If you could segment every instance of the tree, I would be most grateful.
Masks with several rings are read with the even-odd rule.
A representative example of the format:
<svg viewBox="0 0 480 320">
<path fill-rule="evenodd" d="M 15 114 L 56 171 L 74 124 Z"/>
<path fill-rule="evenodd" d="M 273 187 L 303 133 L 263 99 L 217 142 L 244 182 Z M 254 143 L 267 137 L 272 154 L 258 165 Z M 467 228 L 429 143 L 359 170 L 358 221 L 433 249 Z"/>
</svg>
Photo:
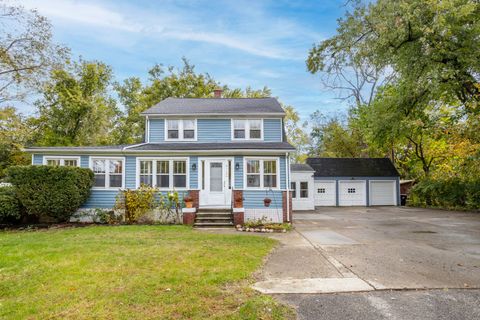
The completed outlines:
<svg viewBox="0 0 480 320">
<path fill-rule="evenodd" d="M 317 110 L 310 117 L 311 122 L 310 145 L 310 149 L 309 154 L 313 156 L 328 157 L 364 157 L 369 155 L 361 134 L 354 128 L 350 126 L 348 120 L 344 117 L 338 115 L 330 117 L 327 117 Z"/>
<path fill-rule="evenodd" d="M 63 63 L 64 59 L 68 56 L 68 49 L 53 43 L 51 25 L 47 19 L 39 14 L 36 10 L 27 10 L 20 6 L 13 6 L 6 3 L 0 3 L 0 103 L 16 100 L 23 100 L 30 91 L 37 91 L 43 81 L 48 75 L 52 69 Z"/>
<path fill-rule="evenodd" d="M 53 146 L 58 145 L 102 145 L 114 142 L 111 135 L 119 112 L 115 100 L 108 94 L 112 83 L 112 69 L 103 63 L 95 61 L 91 62 L 81 60 L 65 69 L 54 70 L 49 81 L 43 88 L 43 98 L 35 102 L 40 116 L 32 122 L 37 128 L 37 144 Z"/>
<path fill-rule="evenodd" d="M 336 35 L 313 47 L 310 52 L 307 64 L 311 72 L 327 71 L 338 66 L 343 71 L 342 63 L 366 66 L 374 70 L 390 71 L 391 77 L 398 89 L 399 98 L 405 92 L 413 93 L 399 101 L 403 104 L 391 107 L 406 107 L 410 110 L 430 100 L 441 101 L 448 104 L 453 100 L 460 100 L 459 111 L 475 114 L 479 112 L 480 92 L 480 36 L 480 3 L 474 0 L 447 0 L 443 1 L 433 0 L 420 1 L 402 0 L 379 0 L 373 3 L 363 4 L 359 1 L 355 2 L 353 13 L 347 13 L 345 18 L 340 20 Z"/>
<path fill-rule="evenodd" d="M 306 159 L 307 155 L 308 136 L 305 131 L 306 123 L 300 124 L 300 117 L 298 113 L 293 106 L 282 106 L 286 114 L 284 120 L 285 134 L 289 143 L 296 147 L 296 151 L 292 157 L 294 163 L 301 163 Z"/>
<path fill-rule="evenodd" d="M 266 86 L 260 90 L 255 90 L 249 87 L 244 90 L 238 89 L 232 89 L 225 85 L 222 86 L 207 73 L 196 73 L 194 65 L 190 64 L 186 58 L 182 58 L 183 67 L 178 70 L 172 66 L 165 68 L 162 64 L 157 64 L 152 67 L 149 72 L 149 82 L 143 85 L 139 78 L 135 77 L 128 78 L 121 83 L 116 83 L 115 89 L 118 94 L 120 102 L 124 107 L 124 114 L 119 120 L 119 124 L 116 129 L 114 135 L 118 143 L 137 143 L 142 141 L 145 130 L 145 123 L 141 113 L 152 106 L 169 97 L 186 98 L 204 98 L 213 97 L 214 90 L 220 86 L 223 90 L 223 96 L 227 98 L 256 97 L 265 97 L 270 96 L 271 92 Z"/>
<path fill-rule="evenodd" d="M 28 158 L 22 150 L 24 144 L 26 144 L 31 138 L 31 132 L 25 118 L 20 114 L 17 111 L 14 107 L 2 107 L 0 110 L 0 178 L 5 176 L 4 170 L 8 167 L 12 165 L 28 164 L 30 160 Z"/>
</svg>

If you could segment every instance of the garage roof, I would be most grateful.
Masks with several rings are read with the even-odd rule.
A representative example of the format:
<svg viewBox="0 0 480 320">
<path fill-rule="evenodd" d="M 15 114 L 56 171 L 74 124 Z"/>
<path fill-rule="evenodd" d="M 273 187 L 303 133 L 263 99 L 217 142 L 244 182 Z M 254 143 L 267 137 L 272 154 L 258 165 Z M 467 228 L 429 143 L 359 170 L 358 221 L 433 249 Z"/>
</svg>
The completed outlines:
<svg viewBox="0 0 480 320">
<path fill-rule="evenodd" d="M 294 172 L 312 172 L 315 170 L 307 164 L 291 164 L 290 169 Z"/>
<path fill-rule="evenodd" d="M 309 158 L 305 161 L 315 170 L 314 176 L 317 177 L 397 177 L 400 175 L 389 158 Z"/>
</svg>

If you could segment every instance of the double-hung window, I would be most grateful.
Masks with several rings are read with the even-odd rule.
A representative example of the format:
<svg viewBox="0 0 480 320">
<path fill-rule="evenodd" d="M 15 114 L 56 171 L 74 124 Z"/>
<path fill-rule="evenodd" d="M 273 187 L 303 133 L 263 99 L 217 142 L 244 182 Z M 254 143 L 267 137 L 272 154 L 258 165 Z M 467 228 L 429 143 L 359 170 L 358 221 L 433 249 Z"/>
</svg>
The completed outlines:
<svg viewBox="0 0 480 320">
<path fill-rule="evenodd" d="M 263 127 L 262 123 L 262 119 L 233 119 L 233 140 L 261 140 L 263 135 L 262 132 Z"/>
<path fill-rule="evenodd" d="M 308 198 L 308 182 L 300 182 L 300 198 Z"/>
<path fill-rule="evenodd" d="M 166 119 L 166 140 L 196 140 L 196 119 Z"/>
<path fill-rule="evenodd" d="M 139 186 L 143 184 L 163 189 L 183 189 L 187 188 L 187 160 L 185 159 L 166 160 L 150 159 L 140 159 L 138 162 L 138 182 Z"/>
<path fill-rule="evenodd" d="M 124 160 L 120 159 L 92 158 L 92 169 L 94 173 L 95 180 L 94 187 L 99 188 L 123 188 L 123 161 Z"/>
<path fill-rule="evenodd" d="M 296 182 L 290 182 L 290 187 L 292 195 L 292 198 L 296 198 Z"/>
<path fill-rule="evenodd" d="M 56 166 L 79 166 L 79 158 L 77 157 L 45 157 L 44 162 L 45 165 Z"/>
<path fill-rule="evenodd" d="M 246 188 L 278 188 L 278 160 L 276 159 L 271 160 L 269 159 L 246 159 Z"/>
</svg>

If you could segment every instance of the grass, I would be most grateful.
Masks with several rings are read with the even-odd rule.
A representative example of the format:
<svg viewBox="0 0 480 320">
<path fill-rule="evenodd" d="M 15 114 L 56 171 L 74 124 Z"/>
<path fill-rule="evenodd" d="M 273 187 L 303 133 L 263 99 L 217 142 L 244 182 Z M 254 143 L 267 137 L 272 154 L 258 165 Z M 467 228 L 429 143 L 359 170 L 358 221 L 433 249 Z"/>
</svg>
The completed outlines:
<svg viewBox="0 0 480 320">
<path fill-rule="evenodd" d="M 202 233 L 183 226 L 94 226 L 90 227 L 29 232 L 0 232 L 0 319 L 42 319 L 46 318 L 97 319 L 281 319 L 294 317 L 292 310 L 278 303 L 270 297 L 256 293 L 249 288 L 250 275 L 262 264 L 262 260 L 275 244 L 273 240 L 263 237 L 239 235 L 226 235 Z"/>
</svg>

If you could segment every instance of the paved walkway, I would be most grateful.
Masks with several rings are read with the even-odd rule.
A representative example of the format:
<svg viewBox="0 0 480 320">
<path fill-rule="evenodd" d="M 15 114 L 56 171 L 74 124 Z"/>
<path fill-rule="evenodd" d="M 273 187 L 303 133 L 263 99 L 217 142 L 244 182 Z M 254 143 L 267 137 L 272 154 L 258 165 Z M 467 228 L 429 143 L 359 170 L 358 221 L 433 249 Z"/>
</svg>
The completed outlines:
<svg viewBox="0 0 480 320">
<path fill-rule="evenodd" d="M 322 319 L 311 316 L 309 309 L 318 304 L 326 307 L 334 301 L 351 302 L 352 313 L 359 301 L 368 301 L 370 319 L 408 319 L 412 312 L 399 312 L 401 305 L 394 303 L 397 299 L 408 301 L 409 290 L 419 290 L 418 299 L 465 310 L 457 312 L 466 319 L 472 318 L 479 312 L 478 299 L 480 291 L 471 288 L 480 288 L 480 214 L 398 207 L 324 208 L 310 213 L 294 214 L 295 230 L 287 235 L 282 234 L 274 235 L 282 244 L 270 256 L 260 275 L 260 280 L 253 288 L 265 293 L 274 294 L 297 308 L 301 319 Z M 442 319 L 434 312 L 426 312 L 424 319 Z M 344 293 L 341 297 L 331 298 L 323 293 Z M 405 308 L 415 308 L 414 302 L 405 302 Z M 346 317 L 321 317 L 327 319 L 350 319 Z M 408 290 L 398 292 L 398 296 L 387 290 Z M 476 300 L 478 305 L 469 307 Z M 430 291 L 440 288 L 444 291 Z M 446 313 L 457 314 L 451 310 Z"/>
</svg>

